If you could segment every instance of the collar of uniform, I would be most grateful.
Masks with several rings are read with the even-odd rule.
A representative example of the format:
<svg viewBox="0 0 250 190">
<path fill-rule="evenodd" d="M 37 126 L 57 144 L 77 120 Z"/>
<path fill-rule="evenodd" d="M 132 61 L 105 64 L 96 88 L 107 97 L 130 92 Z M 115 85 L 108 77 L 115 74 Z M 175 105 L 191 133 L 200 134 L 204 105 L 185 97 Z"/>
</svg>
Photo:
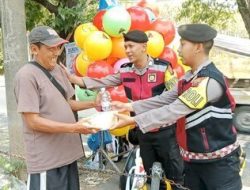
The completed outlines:
<svg viewBox="0 0 250 190">
<path fill-rule="evenodd" d="M 205 62 L 200 65 L 197 69 L 197 71 L 196 69 L 193 73 L 191 70 L 187 72 L 183 78 L 184 80 L 188 81 L 196 76 L 201 69 L 206 66 L 210 64 L 212 62 L 210 60 L 206 60 Z"/>
<path fill-rule="evenodd" d="M 153 65 L 154 61 L 149 55 L 148 58 L 147 64 L 144 68 L 140 69 L 136 68 L 133 63 L 132 67 L 133 71 L 137 74 L 139 75 L 143 75 L 147 70 L 149 67 Z"/>
</svg>

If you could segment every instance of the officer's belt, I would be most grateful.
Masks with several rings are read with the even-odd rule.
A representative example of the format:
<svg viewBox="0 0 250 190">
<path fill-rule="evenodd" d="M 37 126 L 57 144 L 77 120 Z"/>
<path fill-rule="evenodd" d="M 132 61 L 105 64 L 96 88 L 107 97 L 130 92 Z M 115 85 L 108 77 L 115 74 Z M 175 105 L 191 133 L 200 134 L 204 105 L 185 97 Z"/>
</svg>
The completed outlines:
<svg viewBox="0 0 250 190">
<path fill-rule="evenodd" d="M 173 128 L 175 123 L 168 123 L 170 124 L 166 124 L 158 128 L 153 129 L 148 132 L 150 132 L 155 133 L 153 132 L 158 132 L 166 130 L 171 129 Z"/>
<path fill-rule="evenodd" d="M 213 152 L 207 153 L 198 153 L 190 152 L 186 150 L 184 150 L 181 146 L 180 149 L 180 153 L 184 160 L 210 160 L 215 159 L 222 158 L 231 153 L 239 147 L 239 144 L 236 140 L 236 142 Z"/>
</svg>

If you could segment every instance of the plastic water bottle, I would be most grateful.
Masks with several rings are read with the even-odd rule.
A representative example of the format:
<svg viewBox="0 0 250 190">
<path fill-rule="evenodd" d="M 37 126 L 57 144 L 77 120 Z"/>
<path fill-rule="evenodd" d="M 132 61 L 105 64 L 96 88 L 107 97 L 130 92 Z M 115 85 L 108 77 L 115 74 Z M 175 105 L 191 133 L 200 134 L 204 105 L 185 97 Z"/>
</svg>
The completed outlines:
<svg viewBox="0 0 250 190">
<path fill-rule="evenodd" d="M 101 99 L 101 103 L 102 111 L 107 112 L 105 111 L 110 111 L 111 109 L 111 105 L 109 92 L 108 91 L 107 92 L 105 88 L 101 88 L 101 96 L 102 94 Z"/>
</svg>

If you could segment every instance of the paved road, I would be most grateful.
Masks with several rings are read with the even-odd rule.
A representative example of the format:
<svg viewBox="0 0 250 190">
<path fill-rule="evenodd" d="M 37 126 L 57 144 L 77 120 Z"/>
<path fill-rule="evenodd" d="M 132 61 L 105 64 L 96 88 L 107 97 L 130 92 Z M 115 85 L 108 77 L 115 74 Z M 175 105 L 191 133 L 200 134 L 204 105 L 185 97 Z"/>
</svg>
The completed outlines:
<svg viewBox="0 0 250 190">
<path fill-rule="evenodd" d="M 5 88 L 4 77 L 0 75 L 0 137 L 1 141 L 0 146 L 0 150 L 8 151 L 8 137 L 7 118 L 6 103 Z M 247 155 L 247 162 L 245 170 L 244 170 L 242 178 L 244 186 L 243 190 L 250 190 L 250 134 L 239 134 L 239 141 L 245 151 L 246 151 Z M 98 186 L 93 189 L 99 190 L 97 189 L 112 189 L 108 187 L 113 187 L 114 189 L 118 189 L 118 179 L 119 178 L 115 177 L 111 179 L 109 183 L 106 183 Z M 87 146 L 85 141 L 84 143 L 85 149 L 87 150 L 87 154 L 91 154 L 88 151 Z M 81 112 L 81 116 L 91 113 L 89 112 Z M 90 111 L 94 112 L 93 110 Z"/>
</svg>

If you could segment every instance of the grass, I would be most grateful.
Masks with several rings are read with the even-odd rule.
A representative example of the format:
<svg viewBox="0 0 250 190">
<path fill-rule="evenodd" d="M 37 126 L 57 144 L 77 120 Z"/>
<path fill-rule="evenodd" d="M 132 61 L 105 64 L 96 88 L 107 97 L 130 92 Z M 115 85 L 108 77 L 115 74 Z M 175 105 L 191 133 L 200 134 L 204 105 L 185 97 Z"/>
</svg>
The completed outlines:
<svg viewBox="0 0 250 190">
<path fill-rule="evenodd" d="M 0 153 L 0 168 L 2 168 L 6 174 L 15 176 L 16 177 L 19 179 L 21 179 L 23 178 L 23 174 L 26 170 L 26 165 L 24 161 L 24 160 L 13 158 L 8 157 L 5 155 L 1 155 Z"/>
</svg>

